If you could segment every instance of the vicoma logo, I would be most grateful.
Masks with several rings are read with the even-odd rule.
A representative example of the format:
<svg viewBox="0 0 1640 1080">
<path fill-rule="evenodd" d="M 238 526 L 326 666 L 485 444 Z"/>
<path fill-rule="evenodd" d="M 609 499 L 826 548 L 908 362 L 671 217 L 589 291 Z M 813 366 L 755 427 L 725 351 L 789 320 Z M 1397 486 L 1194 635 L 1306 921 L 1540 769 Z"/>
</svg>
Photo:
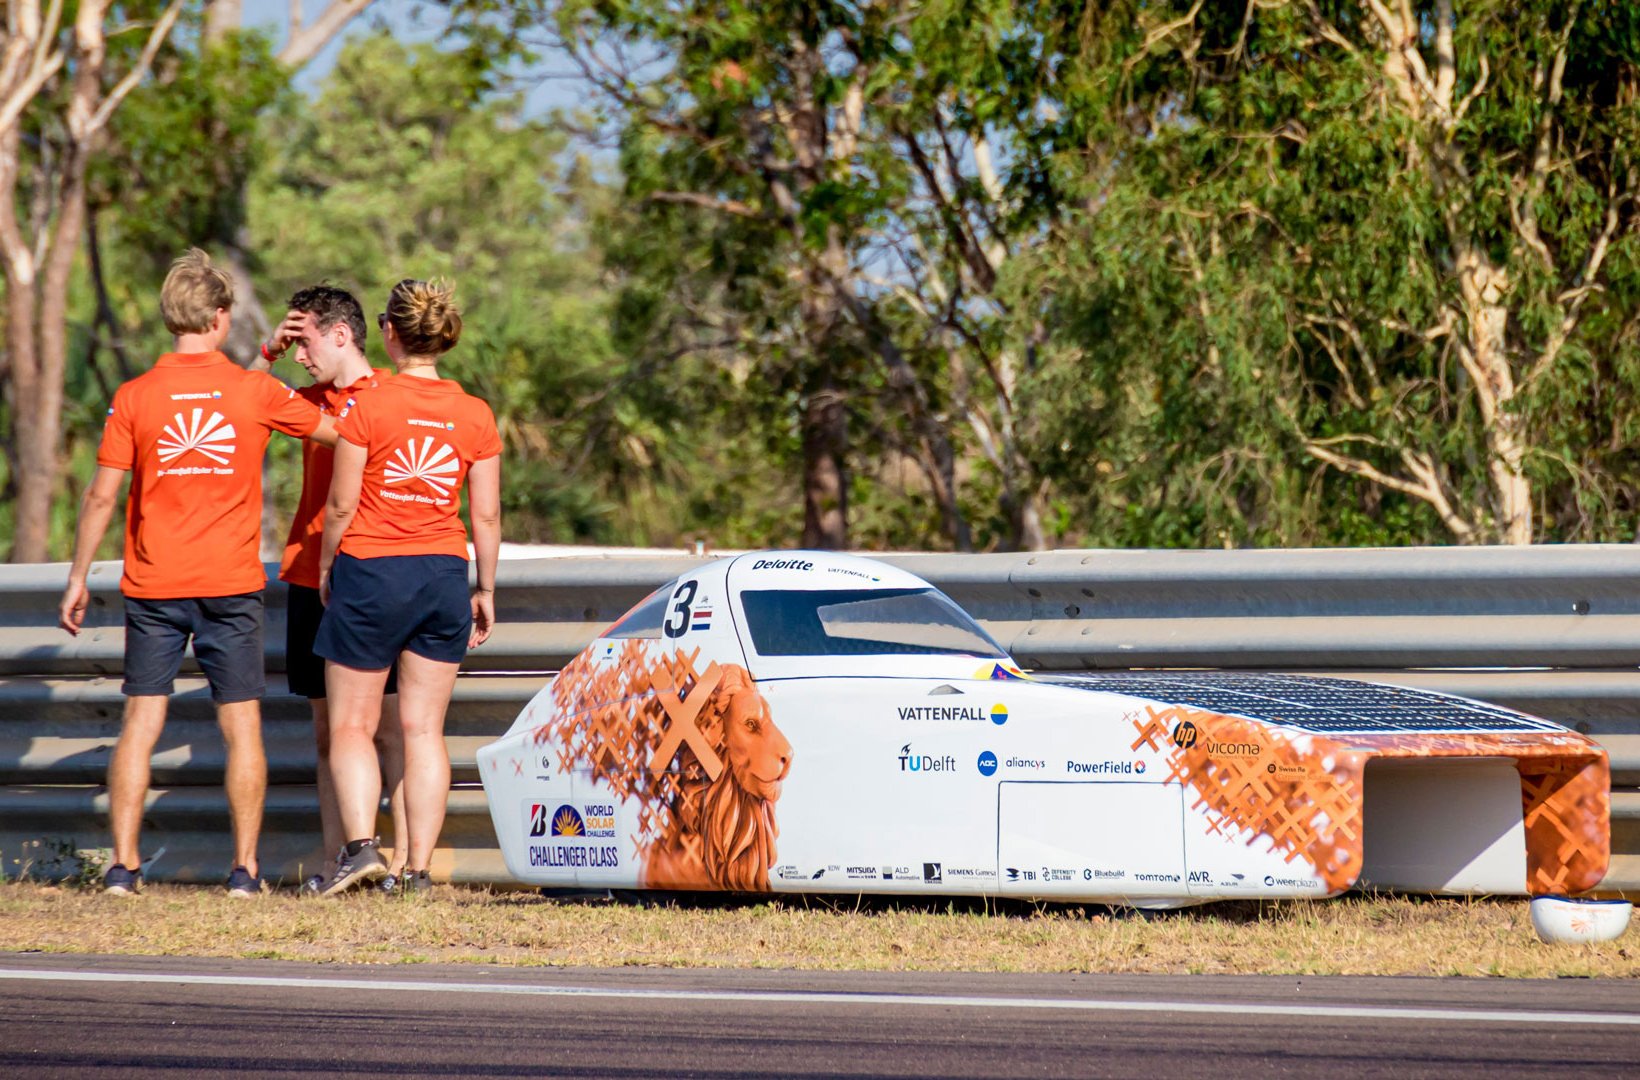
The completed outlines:
<svg viewBox="0 0 1640 1080">
<path fill-rule="evenodd" d="M 1172 740 L 1174 744 L 1182 749 L 1189 749 L 1195 746 L 1198 734 L 1196 725 L 1189 721 L 1183 721 L 1174 728 L 1172 735 Z"/>
</svg>

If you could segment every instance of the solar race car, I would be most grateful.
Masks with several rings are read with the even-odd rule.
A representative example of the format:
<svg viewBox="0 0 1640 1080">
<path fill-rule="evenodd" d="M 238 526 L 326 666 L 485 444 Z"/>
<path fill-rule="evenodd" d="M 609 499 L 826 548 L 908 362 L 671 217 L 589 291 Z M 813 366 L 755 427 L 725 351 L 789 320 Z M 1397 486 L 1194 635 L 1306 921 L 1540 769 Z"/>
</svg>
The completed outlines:
<svg viewBox="0 0 1640 1080">
<path fill-rule="evenodd" d="M 1230 898 L 1323 897 L 1360 885 L 1429 893 L 1568 894 L 1594 889 L 1609 863 L 1609 762 L 1594 741 L 1547 721 L 1463 698 L 1351 680 L 1243 673 L 1115 672 L 1063 677 L 1027 675 L 957 604 L 913 574 L 869 559 L 823 552 L 760 552 L 706 564 L 659 588 L 577 655 L 478 758 L 497 837 L 512 875 L 539 886 L 834 893 L 963 894 L 1168 906 Z"/>
</svg>

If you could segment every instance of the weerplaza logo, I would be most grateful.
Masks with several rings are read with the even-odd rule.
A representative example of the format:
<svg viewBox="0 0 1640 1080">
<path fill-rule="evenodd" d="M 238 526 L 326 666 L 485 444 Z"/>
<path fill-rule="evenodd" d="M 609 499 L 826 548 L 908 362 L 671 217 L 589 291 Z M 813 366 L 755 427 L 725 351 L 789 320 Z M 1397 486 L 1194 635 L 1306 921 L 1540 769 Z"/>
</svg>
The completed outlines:
<svg viewBox="0 0 1640 1080">
<path fill-rule="evenodd" d="M 388 485 L 419 481 L 441 496 L 448 496 L 460 470 L 460 463 L 453 448 L 443 442 L 434 447 L 434 437 L 426 436 L 419 443 L 413 438 L 408 440 L 406 446 L 395 451 L 385 470 L 385 478 Z"/>
<path fill-rule="evenodd" d="M 937 772 L 953 772 L 956 768 L 956 758 L 952 755 L 940 755 L 914 754 L 909 743 L 902 747 L 898 757 L 900 772 L 926 773 Z"/>
<path fill-rule="evenodd" d="M 198 453 L 222 466 L 228 464 L 236 448 L 236 430 L 221 413 L 212 411 L 207 419 L 204 408 L 194 408 L 190 417 L 178 412 L 171 423 L 166 425 L 157 445 L 159 461 L 169 464 L 189 452 Z"/>
</svg>

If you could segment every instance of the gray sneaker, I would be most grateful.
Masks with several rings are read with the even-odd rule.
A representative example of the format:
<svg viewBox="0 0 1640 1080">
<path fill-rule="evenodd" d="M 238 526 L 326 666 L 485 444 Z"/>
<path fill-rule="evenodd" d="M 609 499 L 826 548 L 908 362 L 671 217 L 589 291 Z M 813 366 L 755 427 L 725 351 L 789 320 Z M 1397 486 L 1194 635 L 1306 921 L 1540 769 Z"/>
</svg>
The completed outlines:
<svg viewBox="0 0 1640 1080">
<path fill-rule="evenodd" d="M 365 840 L 356 854 L 349 855 L 345 847 L 339 852 L 335 872 L 323 883 L 319 895 L 326 898 L 335 897 L 360 885 L 379 880 L 388 874 L 388 867 L 374 840 Z"/>
<path fill-rule="evenodd" d="M 432 889 L 433 885 L 427 870 L 415 871 L 406 870 L 400 880 L 400 890 L 407 894 L 424 893 Z"/>
<path fill-rule="evenodd" d="M 386 876 L 380 879 L 376 884 L 376 888 L 384 894 L 391 895 L 399 889 L 401 882 L 400 876 L 390 872 Z"/>
</svg>

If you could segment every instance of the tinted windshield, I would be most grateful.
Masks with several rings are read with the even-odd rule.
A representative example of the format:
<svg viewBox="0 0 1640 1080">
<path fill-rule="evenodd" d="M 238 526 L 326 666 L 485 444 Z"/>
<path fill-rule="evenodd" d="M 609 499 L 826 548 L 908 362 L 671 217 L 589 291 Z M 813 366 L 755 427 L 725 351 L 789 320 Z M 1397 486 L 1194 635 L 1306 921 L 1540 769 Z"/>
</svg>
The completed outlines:
<svg viewBox="0 0 1640 1080">
<path fill-rule="evenodd" d="M 633 608 L 601 636 L 610 639 L 647 638 L 659 638 L 668 600 L 671 594 L 672 582 L 657 590 Z"/>
<path fill-rule="evenodd" d="M 808 656 L 924 654 L 964 655 L 1003 659 L 1007 654 L 964 612 L 935 589 L 890 590 L 785 591 L 781 590 L 745 591 L 741 596 L 755 650 L 762 656 Z"/>
</svg>

